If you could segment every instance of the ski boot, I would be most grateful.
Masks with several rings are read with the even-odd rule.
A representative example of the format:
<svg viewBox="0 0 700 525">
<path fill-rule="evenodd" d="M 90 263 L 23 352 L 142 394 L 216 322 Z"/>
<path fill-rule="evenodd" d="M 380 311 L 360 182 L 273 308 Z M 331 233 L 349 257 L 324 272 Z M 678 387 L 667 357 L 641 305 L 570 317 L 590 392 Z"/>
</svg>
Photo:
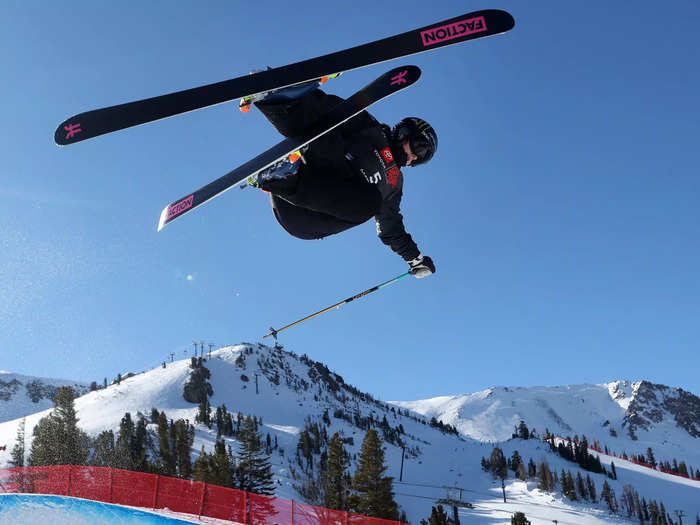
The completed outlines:
<svg viewBox="0 0 700 525">
<path fill-rule="evenodd" d="M 304 162 L 303 153 L 309 148 L 307 146 L 292 153 L 286 157 L 280 160 L 268 167 L 248 177 L 246 181 L 249 186 L 262 189 L 261 186 L 272 181 L 285 179 L 294 176 L 299 172 L 300 162 Z"/>
<path fill-rule="evenodd" d="M 275 89 L 260 93 L 246 96 L 240 99 L 239 104 L 239 110 L 244 113 L 248 113 L 253 103 L 264 100 L 272 102 L 279 101 L 291 100 L 302 97 L 326 82 L 331 78 L 336 78 L 342 74 L 340 72 L 335 74 L 329 75 L 317 80 L 310 81 L 284 88 Z M 263 70 L 253 70 L 251 74 L 260 72 Z"/>
</svg>

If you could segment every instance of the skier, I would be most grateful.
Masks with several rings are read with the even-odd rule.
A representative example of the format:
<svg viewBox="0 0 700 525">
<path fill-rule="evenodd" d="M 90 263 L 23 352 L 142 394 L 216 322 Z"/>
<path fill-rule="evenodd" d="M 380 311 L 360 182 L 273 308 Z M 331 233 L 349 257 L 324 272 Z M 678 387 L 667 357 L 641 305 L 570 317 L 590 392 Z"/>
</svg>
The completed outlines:
<svg viewBox="0 0 700 525">
<path fill-rule="evenodd" d="M 290 234 L 301 239 L 318 239 L 347 230 L 374 217 L 379 238 L 408 263 L 412 274 L 419 279 L 435 273 L 435 266 L 430 257 L 421 254 L 411 235 L 406 232 L 400 210 L 403 182 L 402 167 L 412 167 L 428 162 L 437 149 L 437 136 L 432 127 L 423 120 L 413 117 L 404 118 L 392 129 L 364 111 L 296 153 L 249 178 L 248 184 L 270 193 L 273 212 L 280 225 Z M 308 126 L 323 122 L 323 115 L 344 99 L 318 89 L 320 82 L 313 82 L 241 99 L 240 109 L 246 113 L 252 102 L 284 137 L 301 134 Z"/>
</svg>

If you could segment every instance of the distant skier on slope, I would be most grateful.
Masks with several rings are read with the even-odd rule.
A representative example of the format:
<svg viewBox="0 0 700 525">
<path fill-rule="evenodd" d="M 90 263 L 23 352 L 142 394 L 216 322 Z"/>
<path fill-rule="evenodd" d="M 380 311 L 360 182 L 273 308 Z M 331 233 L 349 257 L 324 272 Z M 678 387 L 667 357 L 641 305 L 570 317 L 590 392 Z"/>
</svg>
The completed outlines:
<svg viewBox="0 0 700 525">
<path fill-rule="evenodd" d="M 413 275 L 420 278 L 433 274 L 436 268 L 430 257 L 422 255 L 410 234 L 406 232 L 400 210 L 403 182 L 401 167 L 412 167 L 428 162 L 437 149 L 437 136 L 433 128 L 423 120 L 413 117 L 405 118 L 392 128 L 379 122 L 365 111 L 333 131 L 322 136 L 298 153 L 250 177 L 247 183 L 270 193 L 273 212 L 277 220 L 288 233 L 302 239 L 318 239 L 347 230 L 374 217 L 380 239 L 407 262 Z M 312 124 L 322 121 L 323 115 L 344 99 L 318 90 L 318 81 L 241 99 L 241 111 L 248 111 L 251 101 L 283 136 L 299 135 Z"/>
</svg>

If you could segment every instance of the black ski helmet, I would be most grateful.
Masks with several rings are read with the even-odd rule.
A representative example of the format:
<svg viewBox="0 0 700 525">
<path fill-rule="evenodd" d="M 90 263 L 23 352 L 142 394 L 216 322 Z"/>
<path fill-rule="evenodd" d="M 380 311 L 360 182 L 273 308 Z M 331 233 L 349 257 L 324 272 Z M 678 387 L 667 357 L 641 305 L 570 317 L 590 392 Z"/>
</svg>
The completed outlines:
<svg viewBox="0 0 700 525">
<path fill-rule="evenodd" d="M 406 117 L 394 126 L 392 133 L 392 150 L 398 154 L 398 159 L 401 165 L 405 165 L 407 159 L 403 147 L 403 142 L 408 139 L 411 151 L 419 158 L 410 165 L 415 166 L 428 162 L 434 156 L 438 143 L 437 134 L 430 124 L 421 119 L 414 117 Z"/>
</svg>

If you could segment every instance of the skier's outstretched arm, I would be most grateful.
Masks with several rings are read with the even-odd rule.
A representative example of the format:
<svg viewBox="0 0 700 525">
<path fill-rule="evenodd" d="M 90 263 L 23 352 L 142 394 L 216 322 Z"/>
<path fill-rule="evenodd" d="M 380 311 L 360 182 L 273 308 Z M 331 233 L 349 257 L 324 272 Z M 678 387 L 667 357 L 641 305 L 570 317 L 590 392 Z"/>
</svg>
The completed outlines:
<svg viewBox="0 0 700 525">
<path fill-rule="evenodd" d="M 382 242 L 388 246 L 409 264 L 412 274 L 417 278 L 422 278 L 435 273 L 435 266 L 430 257 L 421 254 L 417 245 L 406 231 L 403 222 L 403 217 L 400 212 L 400 193 L 383 201 L 381 211 L 375 218 L 378 235 Z"/>
</svg>

